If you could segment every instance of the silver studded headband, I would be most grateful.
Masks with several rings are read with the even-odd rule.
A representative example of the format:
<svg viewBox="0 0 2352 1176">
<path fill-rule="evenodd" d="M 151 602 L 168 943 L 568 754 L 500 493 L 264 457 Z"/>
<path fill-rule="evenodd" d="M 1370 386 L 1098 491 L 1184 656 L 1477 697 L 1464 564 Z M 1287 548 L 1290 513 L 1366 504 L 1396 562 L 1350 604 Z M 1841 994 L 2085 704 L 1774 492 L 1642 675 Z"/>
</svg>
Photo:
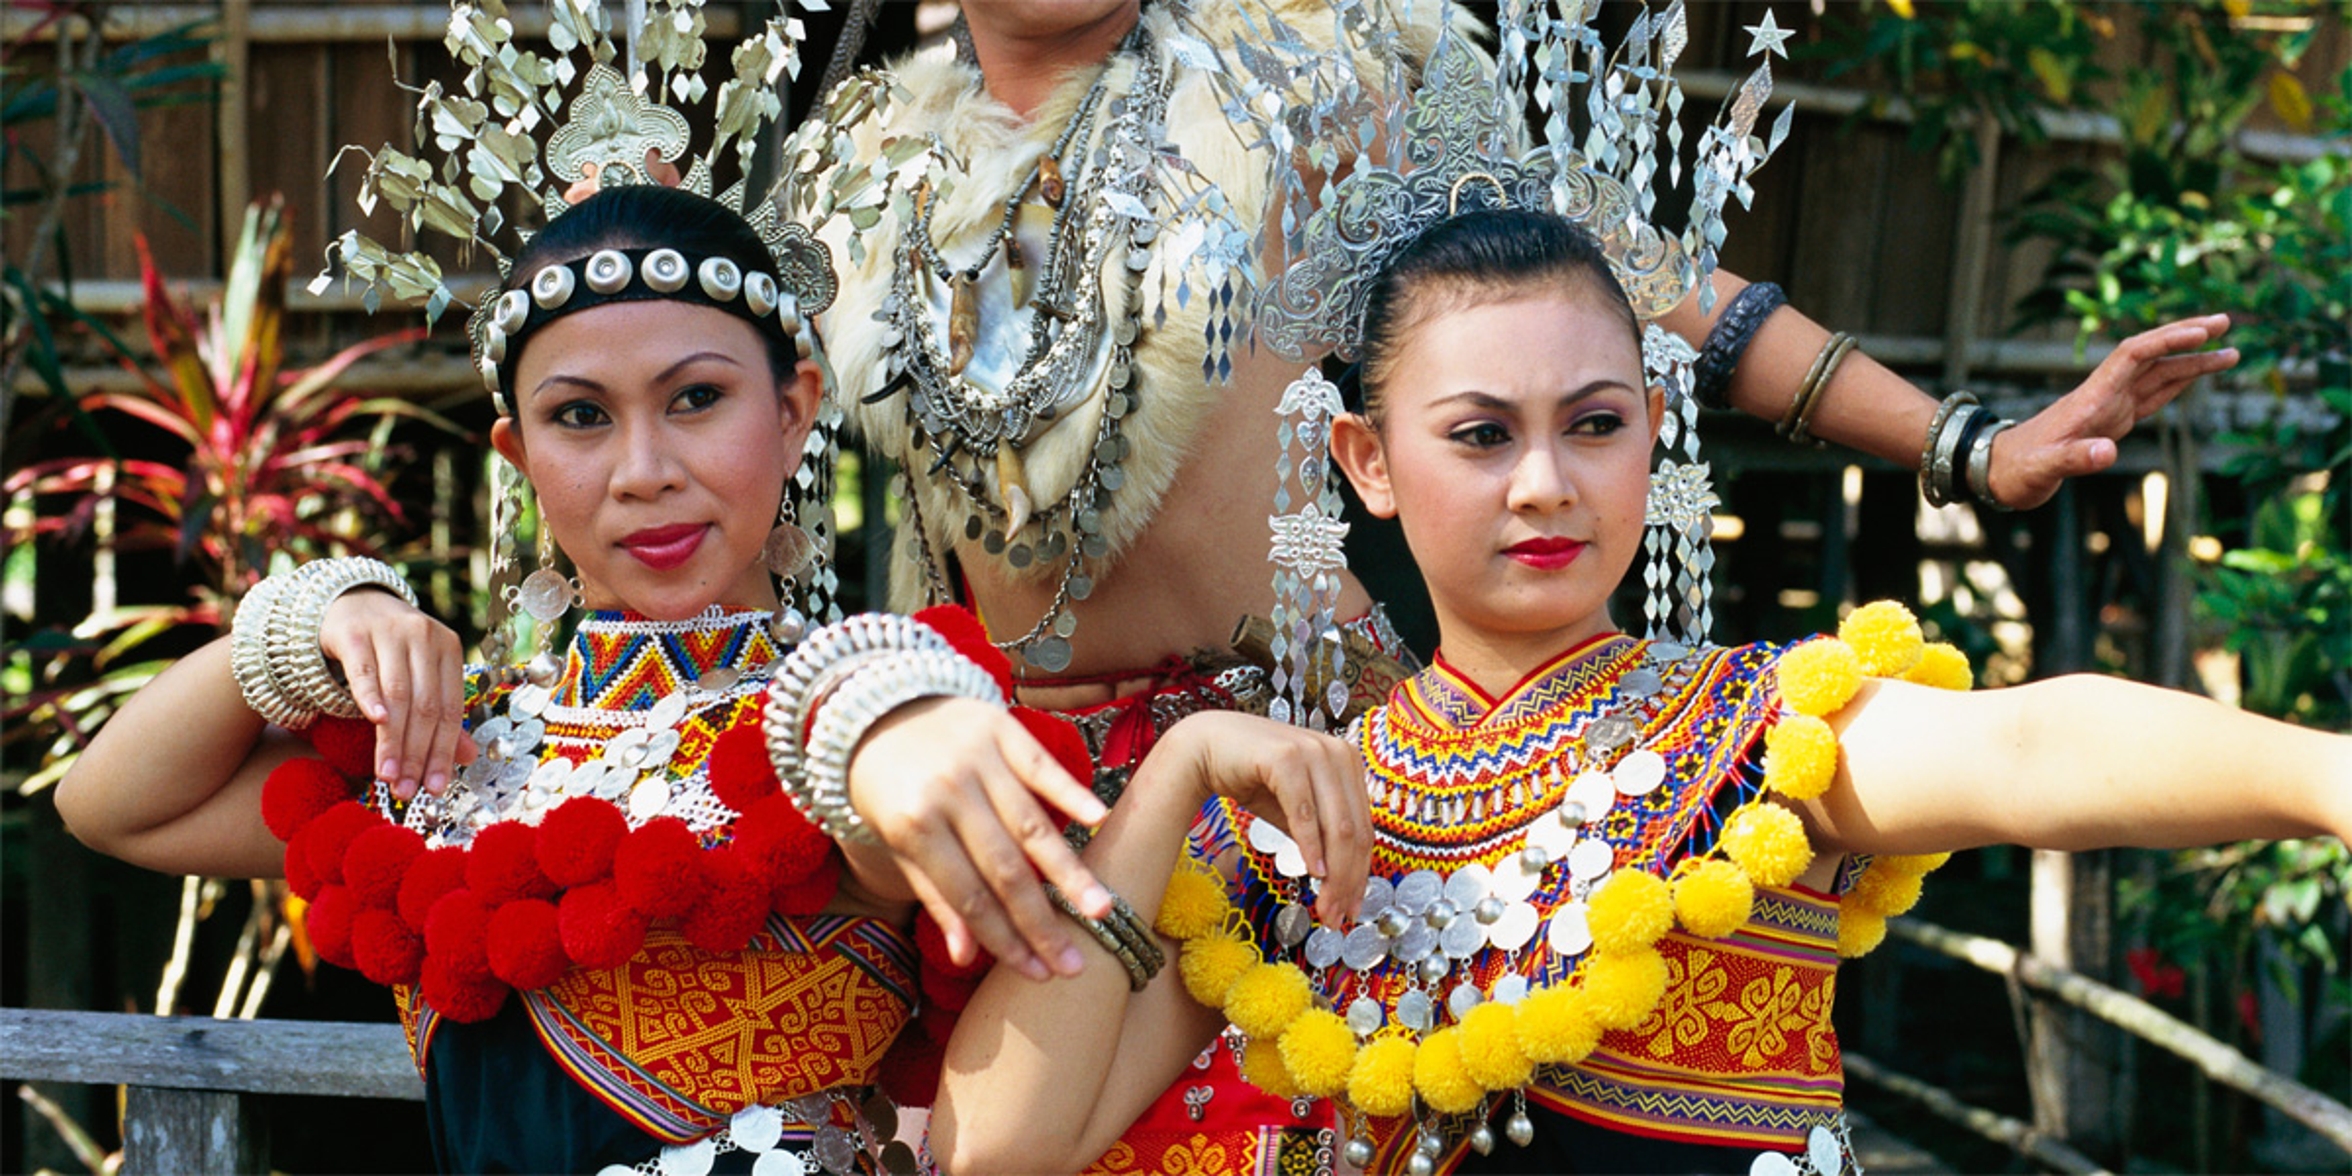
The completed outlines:
<svg viewBox="0 0 2352 1176">
<path fill-rule="evenodd" d="M 764 271 L 747 271 L 727 257 L 691 255 L 672 247 L 645 249 L 603 249 L 577 260 L 542 267 L 524 284 L 496 295 L 476 321 L 473 344 L 475 365 L 503 413 L 510 411 L 513 370 L 528 335 L 561 317 L 610 303 L 659 300 L 683 302 L 725 310 L 790 343 L 800 359 L 811 356 L 812 344 L 797 296 Z"/>
</svg>

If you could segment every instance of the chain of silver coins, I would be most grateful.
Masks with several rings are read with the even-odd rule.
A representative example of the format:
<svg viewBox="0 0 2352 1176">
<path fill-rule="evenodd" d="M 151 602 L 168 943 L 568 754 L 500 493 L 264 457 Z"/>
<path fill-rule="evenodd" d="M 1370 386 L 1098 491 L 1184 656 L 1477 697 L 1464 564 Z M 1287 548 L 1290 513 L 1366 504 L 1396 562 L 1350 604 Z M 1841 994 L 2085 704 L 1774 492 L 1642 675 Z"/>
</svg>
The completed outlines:
<svg viewBox="0 0 2352 1176">
<path fill-rule="evenodd" d="M 1490 806 L 1373 783 L 1373 805 L 1413 821 L 1453 827 L 1533 802 L 1566 780 L 1561 801 L 1521 826 L 1522 845 L 1491 868 L 1475 860 L 1444 875 L 1429 869 L 1369 878 L 1357 921 L 1344 928 L 1317 923 L 1311 912 L 1314 886 L 1297 843 L 1267 820 L 1250 821 L 1246 838 L 1252 849 L 1271 857 L 1282 889 L 1294 887 L 1276 911 L 1269 954 L 1292 952 L 1328 1001 L 1337 978 L 1394 971 L 1409 985 L 1390 1009 L 1367 993 L 1337 1009 L 1361 1042 L 1392 1022 L 1419 1036 L 1435 1030 L 1446 1013 L 1457 1021 L 1486 1000 L 1515 1004 L 1531 992 L 1529 947 L 1569 964 L 1592 948 L 1586 898 L 1615 870 L 1615 848 L 1597 832 L 1617 802 L 1649 795 L 1667 783 L 1667 763 L 1658 752 L 1638 744 L 1692 653 L 1679 643 L 1653 642 L 1616 684 L 1614 701 L 1588 721 L 1559 752 L 1499 793 Z M 1432 1170 L 1445 1138 L 1435 1123 L 1424 1123 L 1408 1172 Z M 1507 954 L 1504 973 L 1486 990 L 1475 981 L 1474 957 L 1488 950 Z M 1533 1134 L 1522 1094 L 1505 1129 L 1522 1146 Z M 1373 1143 L 1361 1133 L 1344 1148 L 1348 1161 L 1360 1168 L 1373 1159 Z M 1469 1138 L 1482 1155 L 1493 1147 L 1492 1131 L 1481 1121 Z M 1530 900 L 1547 888 L 1566 898 L 1546 915 Z"/>
<path fill-rule="evenodd" d="M 1136 215 L 1151 199 L 1156 133 L 1164 118 L 1168 92 L 1154 48 L 1145 37 L 1136 46 L 1137 81 L 1128 96 L 1105 103 L 1110 122 L 1091 165 L 1065 203 L 1083 223 L 1079 282 L 1090 286 L 1113 244 L 1112 222 L 1126 219 L 1128 306 L 1108 327 L 1108 357 L 1102 359 L 1104 305 L 1099 293 L 1073 309 L 1051 304 L 1059 296 L 1041 276 L 1030 357 L 1002 392 L 987 392 L 960 377 L 933 335 L 927 305 L 914 284 L 929 268 L 911 248 L 893 269 L 893 288 L 883 306 L 888 394 L 904 384 L 917 443 L 933 453 L 930 476 L 944 476 L 969 506 L 961 534 L 1015 569 L 1063 561 L 1054 599 L 1030 631 L 997 645 L 1047 674 L 1069 667 L 1076 621 L 1070 605 L 1091 595 L 1095 585 L 1084 564 L 1110 555 L 1103 519 L 1127 479 L 1121 464 L 1132 448 L 1120 425 L 1138 403 L 1133 349 L 1142 329 L 1141 281 L 1160 227 L 1154 219 Z M 1099 363 L 1105 404 L 1092 450 L 1073 488 L 1059 502 L 1039 504 L 1024 518 L 991 497 L 981 459 L 1003 446 L 1019 447 L 1037 422 L 1057 415 L 1061 398 L 1094 386 Z M 928 544 L 918 506 L 912 540 L 936 598 L 954 599 Z M 1063 218 L 1058 218 L 1047 273 L 1065 268 L 1061 243 Z M 1047 343 L 1046 319 L 1062 324 Z"/>
</svg>

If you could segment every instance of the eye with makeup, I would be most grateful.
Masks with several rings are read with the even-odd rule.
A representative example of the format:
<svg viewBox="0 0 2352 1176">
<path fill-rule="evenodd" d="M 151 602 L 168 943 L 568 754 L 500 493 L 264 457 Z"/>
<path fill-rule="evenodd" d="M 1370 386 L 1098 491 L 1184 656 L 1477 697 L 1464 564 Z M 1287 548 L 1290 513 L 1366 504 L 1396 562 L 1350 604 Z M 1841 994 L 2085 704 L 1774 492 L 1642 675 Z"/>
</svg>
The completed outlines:
<svg viewBox="0 0 2352 1176">
<path fill-rule="evenodd" d="M 1509 443 L 1511 439 L 1510 431 L 1499 423 L 1491 421 L 1475 421 L 1457 427 L 1446 434 L 1449 440 L 1473 449 L 1492 449 Z"/>
<path fill-rule="evenodd" d="M 673 411 L 687 413 L 704 411 L 718 404 L 726 396 L 726 391 L 715 384 L 703 382 L 690 385 L 678 391 L 669 402 Z"/>
<path fill-rule="evenodd" d="M 1570 435 L 1592 437 L 1607 437 L 1627 428 L 1628 422 L 1623 414 L 1614 409 L 1598 409 L 1578 416 L 1571 422 L 1567 431 Z"/>
<path fill-rule="evenodd" d="M 550 423 L 562 428 L 578 430 L 593 428 L 609 423 L 609 417 L 602 406 L 593 401 L 584 399 L 564 402 L 547 415 Z"/>
</svg>

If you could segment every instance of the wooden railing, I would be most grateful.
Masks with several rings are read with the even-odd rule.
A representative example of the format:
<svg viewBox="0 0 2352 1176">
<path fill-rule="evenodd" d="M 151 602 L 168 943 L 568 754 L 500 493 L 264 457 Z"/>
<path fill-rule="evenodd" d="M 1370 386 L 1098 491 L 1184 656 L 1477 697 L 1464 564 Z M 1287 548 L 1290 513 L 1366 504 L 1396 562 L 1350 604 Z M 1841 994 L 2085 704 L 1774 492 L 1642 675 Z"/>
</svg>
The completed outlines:
<svg viewBox="0 0 2352 1176">
<path fill-rule="evenodd" d="M 2076 1008 L 2188 1061 L 2213 1082 L 2236 1090 L 2304 1126 L 2352 1156 L 2352 1109 L 2305 1084 L 2265 1068 L 2239 1051 L 2137 997 L 2042 960 L 1998 940 L 1959 932 L 1907 917 L 1889 921 L 1890 936 L 2010 979 L 2041 999 Z M 2059 1172 L 2090 1174 L 2105 1171 L 2063 1140 L 2022 1121 L 1964 1103 L 1949 1092 L 1850 1052 L 1844 1058 L 1847 1077 L 1915 1101 L 1935 1114 Z"/>
<path fill-rule="evenodd" d="M 422 1100 L 423 1088 L 397 1025 L 229 1019 L 0 1008 L 0 1078 L 127 1087 L 123 1116 L 124 1171 L 144 1174 L 256 1173 L 269 1171 L 266 1122 L 247 1095 L 284 1094 Z"/>
</svg>

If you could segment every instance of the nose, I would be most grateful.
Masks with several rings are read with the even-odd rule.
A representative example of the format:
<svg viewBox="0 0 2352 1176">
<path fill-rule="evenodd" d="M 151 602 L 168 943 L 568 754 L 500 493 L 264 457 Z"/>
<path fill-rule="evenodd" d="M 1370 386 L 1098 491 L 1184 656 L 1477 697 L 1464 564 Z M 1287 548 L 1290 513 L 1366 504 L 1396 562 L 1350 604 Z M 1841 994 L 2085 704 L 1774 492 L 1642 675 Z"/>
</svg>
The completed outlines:
<svg viewBox="0 0 2352 1176">
<path fill-rule="evenodd" d="M 621 427 L 621 451 L 612 475 L 610 493 L 617 499 L 650 499 L 680 488 L 684 485 L 684 465 L 672 451 L 667 430 L 657 423 L 631 422 Z"/>
<path fill-rule="evenodd" d="M 1558 444 L 1539 443 L 1528 445 L 1513 467 L 1507 488 L 1508 506 L 1515 513 L 1540 513 L 1561 510 L 1573 505 L 1580 497 L 1572 471 Z"/>
</svg>

